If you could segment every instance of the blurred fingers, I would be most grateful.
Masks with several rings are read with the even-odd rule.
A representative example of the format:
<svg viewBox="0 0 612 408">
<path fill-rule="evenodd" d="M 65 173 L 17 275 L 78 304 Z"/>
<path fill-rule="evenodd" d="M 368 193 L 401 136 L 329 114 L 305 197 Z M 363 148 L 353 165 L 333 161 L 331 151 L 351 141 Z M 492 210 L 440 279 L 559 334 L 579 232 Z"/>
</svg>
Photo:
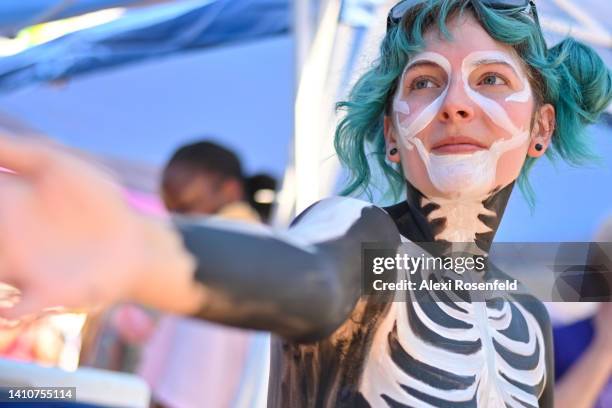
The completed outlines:
<svg viewBox="0 0 612 408">
<path fill-rule="evenodd" d="M 3 135 L 0 135 L 0 167 L 24 175 L 32 175 L 41 169 L 48 161 L 52 155 L 50 150 L 33 141 L 25 141 Z"/>
<path fill-rule="evenodd" d="M 10 308 L 0 308 L 0 318 L 11 321 L 20 320 L 27 320 L 40 313 L 43 308 L 43 305 L 37 297 L 24 293 L 17 303 Z"/>
</svg>

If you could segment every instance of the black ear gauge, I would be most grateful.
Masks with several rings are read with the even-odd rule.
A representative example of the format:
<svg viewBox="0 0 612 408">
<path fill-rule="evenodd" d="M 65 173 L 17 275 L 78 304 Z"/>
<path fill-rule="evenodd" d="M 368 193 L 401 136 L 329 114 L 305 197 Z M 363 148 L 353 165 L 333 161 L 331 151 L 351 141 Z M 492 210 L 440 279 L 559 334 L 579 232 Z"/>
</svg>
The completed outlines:
<svg viewBox="0 0 612 408">
<path fill-rule="evenodd" d="M 392 155 L 396 155 L 398 151 L 398 149 L 396 148 L 392 148 L 391 150 L 390 148 L 389 154 Z"/>
<path fill-rule="evenodd" d="M 538 152 L 543 150 L 543 145 L 539 143 L 536 143 L 535 146 L 536 151 L 538 151 Z"/>
</svg>

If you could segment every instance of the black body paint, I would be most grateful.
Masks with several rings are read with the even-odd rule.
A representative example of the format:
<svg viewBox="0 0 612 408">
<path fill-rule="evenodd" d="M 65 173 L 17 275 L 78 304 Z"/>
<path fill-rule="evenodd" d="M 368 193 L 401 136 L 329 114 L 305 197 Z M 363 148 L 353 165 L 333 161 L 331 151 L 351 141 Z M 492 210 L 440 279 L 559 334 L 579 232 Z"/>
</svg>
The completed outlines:
<svg viewBox="0 0 612 408">
<path fill-rule="evenodd" d="M 383 210 L 356 200 L 337 198 L 315 204 L 293 222 L 295 234 L 258 234 L 186 219 L 178 219 L 177 224 L 187 247 L 199 261 L 196 279 L 208 289 L 209 297 L 197 317 L 229 325 L 270 331 L 278 336 L 273 339 L 268 407 L 357 407 L 370 405 L 359 391 L 365 360 L 372 347 L 373 338 L 390 308 L 391 302 L 371 301 L 361 295 L 361 243 L 378 242 L 390 247 L 398 247 L 401 236 L 414 242 L 432 242 L 436 234 L 446 226 L 446 219 L 427 220 L 427 216 L 437 207 L 432 202 L 422 208 L 420 192 L 408 185 L 408 200 Z M 397 328 L 387 334 L 388 349 L 395 364 L 411 375 L 439 389 L 465 389 L 473 378 L 446 372 L 414 358 L 397 343 Z M 550 327 L 545 309 L 539 302 L 526 298 L 516 300 L 535 316 L 544 334 L 548 382 L 528 391 L 540 396 L 540 407 L 552 407 L 552 353 Z M 492 194 L 483 204 L 486 208 L 495 211 L 499 217 L 482 217 L 482 221 L 493 230 L 489 233 L 477 235 L 476 243 L 484 252 L 489 249 L 512 189 L 511 185 Z M 401 386 L 406 393 L 422 401 L 441 406 L 476 407 L 476 399 L 449 405 L 408 386 Z M 417 335 L 434 342 L 442 340 L 415 319 L 412 303 L 402 304 L 409 310 L 411 328 Z M 466 327 L 467 323 L 442 315 L 433 303 L 423 311 L 447 327 Z M 479 348 L 482 343 L 456 341 L 438 345 L 453 352 L 468 354 Z M 530 365 L 532 360 L 514 358 L 511 351 L 499 350 L 507 358 L 513 358 L 517 365 Z M 386 395 L 381 395 L 388 406 L 409 406 Z M 517 319 L 515 338 L 521 338 L 521 325 Z M 299 235 L 305 233 L 309 238 L 307 242 L 299 241 Z M 328 229 L 324 234 L 308 233 Z"/>
</svg>

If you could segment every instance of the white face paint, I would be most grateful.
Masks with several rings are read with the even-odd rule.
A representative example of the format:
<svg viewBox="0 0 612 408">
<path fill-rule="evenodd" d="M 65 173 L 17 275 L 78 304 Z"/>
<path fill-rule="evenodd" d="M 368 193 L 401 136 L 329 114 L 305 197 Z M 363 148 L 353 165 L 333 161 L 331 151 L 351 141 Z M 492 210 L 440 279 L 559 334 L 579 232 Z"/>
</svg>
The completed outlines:
<svg viewBox="0 0 612 408">
<path fill-rule="evenodd" d="M 418 133 L 425 129 L 436 115 L 441 107 L 448 90 L 450 82 L 451 66 L 448 60 L 440 54 L 432 52 L 425 52 L 418 55 L 407 65 L 402 74 L 400 85 L 394 98 L 393 104 L 395 125 L 399 132 L 404 148 L 412 149 L 413 141 Z M 436 64 L 442 68 L 445 72 L 448 80 L 446 86 L 440 95 L 428 106 L 423 109 L 416 118 L 412 119 L 408 116 L 411 111 L 407 102 L 402 99 L 402 91 L 406 72 L 417 63 L 423 61 L 428 61 Z"/>
<path fill-rule="evenodd" d="M 399 142 L 404 149 L 412 150 L 416 145 L 417 151 L 425 166 L 431 182 L 436 189 L 450 197 L 465 197 L 474 198 L 483 197 L 495 187 L 498 160 L 505 153 L 522 145 L 528 140 L 528 129 L 517 128 L 504 108 L 494 100 L 473 89 L 469 83 L 470 74 L 482 64 L 500 64 L 509 65 L 516 73 L 522 85 L 522 89 L 506 97 L 505 102 L 527 103 L 532 95 L 528 80 L 522 73 L 521 68 L 509 54 L 499 51 L 479 51 L 468 54 L 462 62 L 461 77 L 466 95 L 489 117 L 493 123 L 508 133 L 511 137 L 495 141 L 490 148 L 469 153 L 439 155 L 430 153 L 416 136 L 430 124 L 438 114 L 447 96 L 450 84 L 453 79 L 450 62 L 443 55 L 433 52 L 419 53 L 405 68 L 393 102 L 393 116 L 394 124 L 399 134 Z M 412 111 L 407 100 L 403 99 L 403 89 L 406 72 L 419 61 L 426 61 L 436 64 L 445 71 L 447 78 L 446 84 L 440 95 L 413 118 L 409 115 Z"/>
</svg>

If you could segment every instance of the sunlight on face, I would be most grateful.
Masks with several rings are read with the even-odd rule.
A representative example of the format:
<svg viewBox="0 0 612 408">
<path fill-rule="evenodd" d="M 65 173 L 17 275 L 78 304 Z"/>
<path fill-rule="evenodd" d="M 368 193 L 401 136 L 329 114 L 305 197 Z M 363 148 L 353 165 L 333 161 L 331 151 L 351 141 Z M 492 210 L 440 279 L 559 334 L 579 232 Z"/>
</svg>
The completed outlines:
<svg viewBox="0 0 612 408">
<path fill-rule="evenodd" d="M 498 187 L 503 187 L 517 178 L 526 156 L 529 144 L 529 131 L 534 105 L 534 100 L 525 69 L 515 51 L 508 45 L 494 41 L 470 14 L 449 20 L 448 28 L 454 40 L 448 41 L 434 27 L 425 33 L 425 50 L 411 58 L 403 73 L 393 102 L 392 117 L 392 133 L 399 146 L 403 170 L 408 181 L 427 196 L 447 198 L 482 198 Z"/>
</svg>

